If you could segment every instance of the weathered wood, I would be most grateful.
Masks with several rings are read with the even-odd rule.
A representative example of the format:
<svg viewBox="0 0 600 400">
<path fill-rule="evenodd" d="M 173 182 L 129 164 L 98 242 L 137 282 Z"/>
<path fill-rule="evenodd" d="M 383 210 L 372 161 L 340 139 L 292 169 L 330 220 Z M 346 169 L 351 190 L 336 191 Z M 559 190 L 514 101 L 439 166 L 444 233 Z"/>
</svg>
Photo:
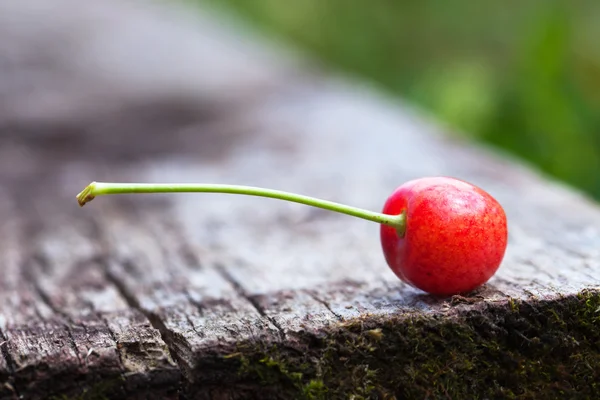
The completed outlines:
<svg viewBox="0 0 600 400">
<path fill-rule="evenodd" d="M 92 387 L 100 393 L 104 391 L 121 392 L 140 386 L 139 397 L 147 398 L 144 387 L 149 380 L 167 385 L 168 391 L 175 392 L 181 376 L 158 332 L 142 314 L 129 308 L 112 283 L 106 279 L 96 259 L 101 250 L 96 242 L 86 241 L 87 220 L 73 221 L 51 202 L 47 202 L 40 196 L 26 203 L 28 207 L 7 211 L 2 215 L 29 215 L 8 220 L 2 233 L 3 275 L 2 305 L 3 313 L 2 330 L 6 341 L 4 353 L 10 378 L 8 389 L 26 398 L 39 396 L 52 391 L 76 394 L 86 387 Z"/>
<path fill-rule="evenodd" d="M 439 398 L 502 397 L 592 398 L 600 392 L 600 209 L 582 196 L 493 151 L 454 138 L 398 103 L 365 89 L 324 76 L 300 77 L 293 67 L 251 46 L 239 48 L 238 38 L 213 26 L 174 28 L 150 9 L 138 9 L 107 1 L 96 6 L 70 7 L 70 0 L 59 1 L 71 13 L 51 22 L 65 32 L 91 24 L 106 35 L 84 44 L 65 58 L 47 48 L 59 77 L 75 66 L 68 61 L 126 53 L 136 46 L 114 39 L 128 31 L 126 19 L 93 20 L 94 13 L 115 9 L 132 16 L 152 38 L 169 31 L 172 62 L 161 58 L 162 69 L 149 69 L 124 55 L 127 66 L 112 68 L 108 89 L 89 97 L 90 86 L 73 86 L 60 97 L 65 107 L 52 111 L 45 102 L 33 103 L 33 118 L 27 116 L 28 105 L 11 90 L 0 91 L 1 104 L 11 104 L 0 117 L 0 284 L 1 398 L 44 398 L 63 395 L 106 396 L 113 398 L 361 398 Z M 465 298 L 435 299 L 403 284 L 387 269 L 380 250 L 377 224 L 274 200 L 224 195 L 125 196 L 99 199 L 79 210 L 73 196 L 91 180 L 132 181 L 198 181 L 248 184 L 298 192 L 377 210 L 396 185 L 422 175 L 454 175 L 483 186 L 504 204 L 509 218 L 510 244 L 500 272 L 483 288 Z M 16 2 L 0 3 L 0 29 L 24 29 L 1 23 L 19 10 Z M 99 70 L 85 63 L 79 82 L 97 82 Z M 40 86 L 37 95 L 55 96 L 54 86 Z M 154 44 L 137 50 L 155 58 Z M 185 65 L 186 74 L 177 75 L 177 65 Z M 132 77 L 143 71 L 148 75 L 137 81 Z M 133 94 L 141 86 L 144 99 Z M 90 102 L 78 103 L 83 94 Z"/>
</svg>

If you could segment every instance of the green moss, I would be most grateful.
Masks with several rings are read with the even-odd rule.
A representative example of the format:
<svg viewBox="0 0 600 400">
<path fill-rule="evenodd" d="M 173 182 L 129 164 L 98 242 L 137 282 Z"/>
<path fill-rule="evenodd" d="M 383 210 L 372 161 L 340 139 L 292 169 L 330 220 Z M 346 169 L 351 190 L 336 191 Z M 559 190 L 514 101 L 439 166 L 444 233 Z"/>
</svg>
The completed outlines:
<svg viewBox="0 0 600 400">
<path fill-rule="evenodd" d="M 240 378 L 261 384 L 293 398 L 320 399 L 357 399 L 450 398 L 489 399 L 499 398 L 538 399 L 598 398 L 600 390 L 600 292 L 587 291 L 579 295 L 552 301 L 508 301 L 501 305 L 480 305 L 467 311 L 450 310 L 446 315 L 402 315 L 387 317 L 368 317 L 343 323 L 318 336 L 303 332 L 293 339 L 294 346 L 289 348 L 252 344 L 242 346 L 234 358 L 240 363 Z"/>
<path fill-rule="evenodd" d="M 326 387 L 323 381 L 319 379 L 313 379 L 303 386 L 302 393 L 303 397 L 311 400 L 321 399 L 326 397 L 327 391 Z"/>
<path fill-rule="evenodd" d="M 511 297 L 508 301 L 508 305 L 509 305 L 511 311 L 516 312 L 520 311 L 519 310 L 519 302 L 516 300 L 512 298 Z"/>
</svg>

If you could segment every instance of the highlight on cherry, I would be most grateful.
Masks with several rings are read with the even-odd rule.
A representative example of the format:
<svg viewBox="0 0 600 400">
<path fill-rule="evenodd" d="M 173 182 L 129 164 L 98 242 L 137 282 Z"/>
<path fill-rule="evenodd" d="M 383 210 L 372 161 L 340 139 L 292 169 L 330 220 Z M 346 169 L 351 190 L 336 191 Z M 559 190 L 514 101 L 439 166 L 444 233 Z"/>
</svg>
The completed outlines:
<svg viewBox="0 0 600 400">
<path fill-rule="evenodd" d="M 425 177 L 406 182 L 393 191 L 384 203 L 382 212 L 375 212 L 312 197 L 277 190 L 248 186 L 213 184 L 119 183 L 93 182 L 76 196 L 80 207 L 99 196 L 118 194 L 150 193 L 222 193 L 255 196 L 278 199 L 302 204 L 348 215 L 380 224 L 380 242 L 384 258 L 388 266 L 399 279 L 416 288 L 435 296 L 448 296 L 468 293 L 484 285 L 498 271 L 506 251 L 508 238 L 506 213 L 503 208 L 495 198 L 481 188 L 459 179 L 448 177 Z"/>
</svg>

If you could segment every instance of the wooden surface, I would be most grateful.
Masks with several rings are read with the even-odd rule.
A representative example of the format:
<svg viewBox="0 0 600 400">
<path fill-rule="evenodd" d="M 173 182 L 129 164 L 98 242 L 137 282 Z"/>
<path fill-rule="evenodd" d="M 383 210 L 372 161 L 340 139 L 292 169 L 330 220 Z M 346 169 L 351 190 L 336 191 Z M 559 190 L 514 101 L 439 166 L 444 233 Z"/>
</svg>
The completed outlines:
<svg viewBox="0 0 600 400">
<path fill-rule="evenodd" d="M 0 281 L 1 398 L 44 398 L 62 395 L 86 398 L 291 398 L 294 387 L 309 397 L 323 381 L 330 389 L 326 398 L 350 396 L 325 379 L 326 371 L 257 360 L 277 375 L 275 380 L 250 369 L 253 358 L 244 356 L 249 345 L 272 358 L 271 348 L 285 349 L 286 354 L 323 354 L 318 341 L 360 327 L 376 339 L 390 322 L 426 315 L 441 324 L 459 316 L 491 313 L 523 303 L 538 311 L 540 304 L 555 304 L 556 329 L 571 330 L 563 321 L 578 312 L 560 305 L 595 301 L 600 287 L 600 209 L 585 198 L 490 150 L 459 141 L 409 110 L 407 106 L 362 87 L 300 67 L 255 45 L 249 37 L 205 23 L 168 23 L 156 16 L 165 13 L 106 2 L 47 22 L 72 31 L 75 43 L 65 59 L 57 49 L 46 49 L 58 62 L 38 65 L 39 71 L 49 71 L 60 80 L 76 67 L 80 77 L 58 101 L 41 102 L 59 92 L 50 82 L 21 95 L 40 101 L 17 100 L 10 86 L 0 93 L 0 103 L 6 105 L 0 124 Z M 215 194 L 101 197 L 80 210 L 73 196 L 91 180 L 237 183 L 289 190 L 379 211 L 392 189 L 409 179 L 429 175 L 452 175 L 484 187 L 504 205 L 509 219 L 509 246 L 503 266 L 487 286 L 470 296 L 436 300 L 399 282 L 386 266 L 379 245 L 377 224 L 275 200 Z M 388 384 L 385 389 L 370 388 L 366 377 L 349 368 L 348 377 L 364 383 L 362 398 L 423 398 L 437 394 Z M 115 15 L 128 15 L 150 33 L 170 32 L 175 44 L 169 57 L 159 57 L 172 42 L 158 42 L 136 47 L 136 40 L 115 40 L 127 34 L 127 19 Z M 87 96 L 85 91 L 98 84 L 99 68 L 73 62 L 78 57 L 94 60 L 117 55 L 104 91 Z M 544 334 L 522 327 L 534 313 L 522 311 L 523 319 L 489 320 L 503 332 L 515 332 L 530 343 Z M 598 369 L 591 368 L 589 382 L 575 389 L 569 374 L 563 375 L 565 399 L 578 392 L 591 396 Z M 580 346 L 592 346 L 588 364 L 599 361 L 597 336 L 573 336 Z M 513 381 L 473 383 L 474 388 L 497 385 L 508 392 L 523 383 L 517 375 Z M 382 363 L 394 366 L 395 353 L 371 350 Z M 4 51 L 4 65 L 24 63 L 27 57 Z M 0 19 L 19 14 L 8 2 L 0 4 Z M 102 33 L 97 36 L 74 35 L 90 24 Z M 112 9 L 121 12 L 97 21 L 90 16 Z M 600 308 L 584 315 L 598 327 Z M 159 65 L 149 69 L 142 60 L 158 56 Z M 0 70 L 16 82 L 18 68 Z M 362 354 L 339 355 L 339 360 L 365 359 Z M 399 376 L 411 370 L 397 365 Z M 56 3 L 69 10 L 69 0 Z M 584 349 L 574 348 L 567 358 Z M 36 49 L 28 41 L 24 49 Z"/>
</svg>

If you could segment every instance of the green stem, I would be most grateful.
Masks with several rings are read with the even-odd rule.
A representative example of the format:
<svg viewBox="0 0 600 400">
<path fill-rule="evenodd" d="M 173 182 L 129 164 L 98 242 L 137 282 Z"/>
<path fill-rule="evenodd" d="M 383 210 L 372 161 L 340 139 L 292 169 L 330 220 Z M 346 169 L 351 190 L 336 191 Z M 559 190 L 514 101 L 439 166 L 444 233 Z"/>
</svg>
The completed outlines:
<svg viewBox="0 0 600 400">
<path fill-rule="evenodd" d="M 403 237 L 406 223 L 405 213 L 398 215 L 391 215 L 374 212 L 329 201 L 287 192 L 255 187 L 234 185 L 212 184 L 162 184 L 152 183 L 148 184 L 130 183 L 115 183 L 93 182 L 76 196 L 81 207 L 98 196 L 116 194 L 195 192 L 236 194 L 256 196 L 278 199 L 290 201 L 349 215 L 396 228 Z"/>
</svg>

